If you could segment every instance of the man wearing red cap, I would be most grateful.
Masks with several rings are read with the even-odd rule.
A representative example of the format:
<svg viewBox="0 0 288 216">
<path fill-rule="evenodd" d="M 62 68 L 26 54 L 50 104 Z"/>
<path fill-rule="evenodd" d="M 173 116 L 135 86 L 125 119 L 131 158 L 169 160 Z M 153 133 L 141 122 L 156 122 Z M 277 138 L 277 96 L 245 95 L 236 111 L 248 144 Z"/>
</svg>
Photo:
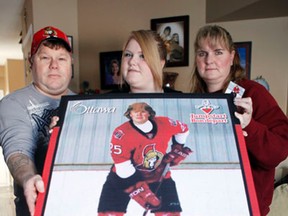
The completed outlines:
<svg viewBox="0 0 288 216">
<path fill-rule="evenodd" d="M 60 30 L 52 26 L 48 26 L 40 30 L 34 34 L 31 48 L 30 61 L 33 79 L 31 84 L 8 95 L 1 100 L 0 105 L 0 143 L 2 147 L 5 160 L 14 179 L 14 188 L 16 211 L 16 216 L 27 216 L 34 215 L 35 207 L 35 203 L 38 192 L 44 192 L 45 188 L 41 176 L 49 140 L 49 126 L 52 116 L 54 116 L 60 101 L 61 96 L 74 93 L 67 88 L 72 76 L 72 51 L 67 36 Z"/>
</svg>

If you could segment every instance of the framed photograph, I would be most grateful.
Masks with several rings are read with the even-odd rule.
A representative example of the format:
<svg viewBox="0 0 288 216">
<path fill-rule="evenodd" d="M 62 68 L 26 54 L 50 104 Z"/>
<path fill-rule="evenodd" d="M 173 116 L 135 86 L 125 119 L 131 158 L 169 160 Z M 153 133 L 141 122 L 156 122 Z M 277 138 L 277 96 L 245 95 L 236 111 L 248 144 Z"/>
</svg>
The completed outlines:
<svg viewBox="0 0 288 216">
<path fill-rule="evenodd" d="M 120 79 L 120 71 L 121 65 L 122 51 L 113 51 L 111 52 L 100 52 L 100 75 L 101 85 L 101 89 L 107 90 L 108 89 L 115 89 L 119 87 Z"/>
<path fill-rule="evenodd" d="M 236 47 L 240 56 L 240 62 L 241 66 L 245 69 L 246 75 L 247 78 L 250 79 L 251 73 L 251 54 L 252 42 L 250 41 L 246 42 L 235 42 Z"/>
<path fill-rule="evenodd" d="M 163 18 L 151 19 L 151 29 L 155 31 L 160 34 L 164 41 L 166 41 L 169 45 L 170 52 L 168 53 L 166 67 L 172 67 L 189 66 L 189 16 L 188 15 L 184 16 L 171 17 Z"/>
<path fill-rule="evenodd" d="M 228 216 L 233 215 L 260 215 L 250 166 L 242 130 L 238 120 L 234 116 L 235 107 L 232 94 L 151 94 L 112 94 L 63 96 L 61 100 L 59 114 L 60 119 L 51 136 L 43 173 L 43 178 L 46 188 L 45 193 L 39 194 L 36 205 L 35 216 L 66 215 L 76 216 L 80 215 L 91 216 L 96 215 L 104 183 L 109 179 L 114 181 L 118 188 L 109 192 L 117 193 L 114 197 L 118 197 L 118 192 L 123 195 L 123 188 L 128 188 L 124 179 L 112 177 L 106 178 L 109 174 L 116 175 L 113 166 L 117 161 L 127 157 L 134 160 L 133 167 L 143 174 L 148 174 L 159 167 L 162 159 L 167 152 L 171 151 L 171 146 L 180 139 L 193 151 L 180 165 L 167 167 L 163 172 L 166 180 L 171 177 L 177 186 L 173 196 L 178 194 L 183 216 L 198 215 Z M 123 206 L 127 211 L 126 216 L 142 215 L 146 210 L 134 200 L 130 200 L 127 193 L 128 202 L 113 206 L 117 208 Z M 154 193 L 163 199 L 165 191 L 161 179 L 156 181 L 149 186 Z M 135 115 L 139 109 L 150 115 L 143 115 L 143 123 Z M 146 123 L 153 129 L 145 132 L 145 128 L 138 125 Z M 130 166 L 123 167 L 125 173 L 130 170 Z M 155 215 L 149 212 L 147 216 Z M 103 202 L 107 205 L 111 202 Z"/>
</svg>

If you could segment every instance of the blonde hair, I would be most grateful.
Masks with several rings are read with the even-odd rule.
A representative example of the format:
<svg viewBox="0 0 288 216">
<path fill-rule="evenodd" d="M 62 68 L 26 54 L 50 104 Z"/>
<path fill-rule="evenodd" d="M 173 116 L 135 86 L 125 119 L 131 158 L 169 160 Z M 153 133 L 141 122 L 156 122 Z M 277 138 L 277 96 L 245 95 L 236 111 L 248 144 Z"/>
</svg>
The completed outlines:
<svg viewBox="0 0 288 216">
<path fill-rule="evenodd" d="M 151 30 L 139 30 L 135 31 L 132 31 L 128 39 L 123 48 L 123 55 L 127 46 L 131 39 L 135 39 L 141 48 L 144 56 L 145 60 L 152 73 L 153 79 L 154 79 L 154 83 L 157 87 L 162 88 L 163 82 L 163 68 L 161 62 L 162 61 L 166 61 L 167 52 L 167 48 L 165 43 L 162 39 L 159 34 Z M 122 81 L 121 86 L 123 83 L 123 75 L 121 71 L 121 79 Z"/>
<path fill-rule="evenodd" d="M 245 72 L 240 63 L 240 59 L 239 54 L 235 46 L 231 36 L 229 32 L 221 26 L 215 25 L 208 25 L 199 29 L 194 44 L 194 53 L 195 57 L 194 61 L 193 72 L 191 82 L 191 93 L 203 93 L 207 92 L 207 86 L 204 80 L 200 77 L 199 72 L 197 68 L 196 61 L 196 55 L 202 41 L 207 39 L 209 45 L 213 47 L 220 43 L 224 47 L 230 52 L 235 51 L 235 55 L 233 60 L 233 64 L 231 67 L 229 76 L 227 78 L 225 83 L 223 87 L 223 91 L 225 90 L 231 80 L 232 81 L 237 83 L 241 80 L 245 78 Z"/>
</svg>

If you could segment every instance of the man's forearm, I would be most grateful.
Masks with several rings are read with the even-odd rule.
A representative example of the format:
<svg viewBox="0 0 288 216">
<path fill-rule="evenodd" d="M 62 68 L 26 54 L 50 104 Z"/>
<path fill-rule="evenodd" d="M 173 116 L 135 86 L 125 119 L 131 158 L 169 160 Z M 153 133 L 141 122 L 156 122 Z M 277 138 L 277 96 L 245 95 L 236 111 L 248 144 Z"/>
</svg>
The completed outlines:
<svg viewBox="0 0 288 216">
<path fill-rule="evenodd" d="M 16 153 L 12 155 L 8 158 L 7 165 L 13 177 L 15 182 L 20 185 L 23 186 L 24 183 L 30 178 L 35 175 L 36 175 L 36 169 L 34 164 L 29 157 L 23 154 L 19 153 Z"/>
</svg>

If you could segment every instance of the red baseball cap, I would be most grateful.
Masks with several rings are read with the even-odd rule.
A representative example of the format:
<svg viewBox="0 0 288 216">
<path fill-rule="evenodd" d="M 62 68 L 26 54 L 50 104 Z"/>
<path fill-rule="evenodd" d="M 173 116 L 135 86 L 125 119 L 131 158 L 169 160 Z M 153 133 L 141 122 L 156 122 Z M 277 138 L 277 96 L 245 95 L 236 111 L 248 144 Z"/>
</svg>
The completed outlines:
<svg viewBox="0 0 288 216">
<path fill-rule="evenodd" d="M 56 28 L 51 26 L 48 26 L 40 30 L 34 34 L 31 49 L 31 57 L 36 53 L 41 43 L 45 40 L 51 40 L 49 39 L 55 40 L 59 40 L 63 41 L 66 49 L 70 52 L 72 51 L 70 43 L 66 34 L 60 30 Z"/>
</svg>

